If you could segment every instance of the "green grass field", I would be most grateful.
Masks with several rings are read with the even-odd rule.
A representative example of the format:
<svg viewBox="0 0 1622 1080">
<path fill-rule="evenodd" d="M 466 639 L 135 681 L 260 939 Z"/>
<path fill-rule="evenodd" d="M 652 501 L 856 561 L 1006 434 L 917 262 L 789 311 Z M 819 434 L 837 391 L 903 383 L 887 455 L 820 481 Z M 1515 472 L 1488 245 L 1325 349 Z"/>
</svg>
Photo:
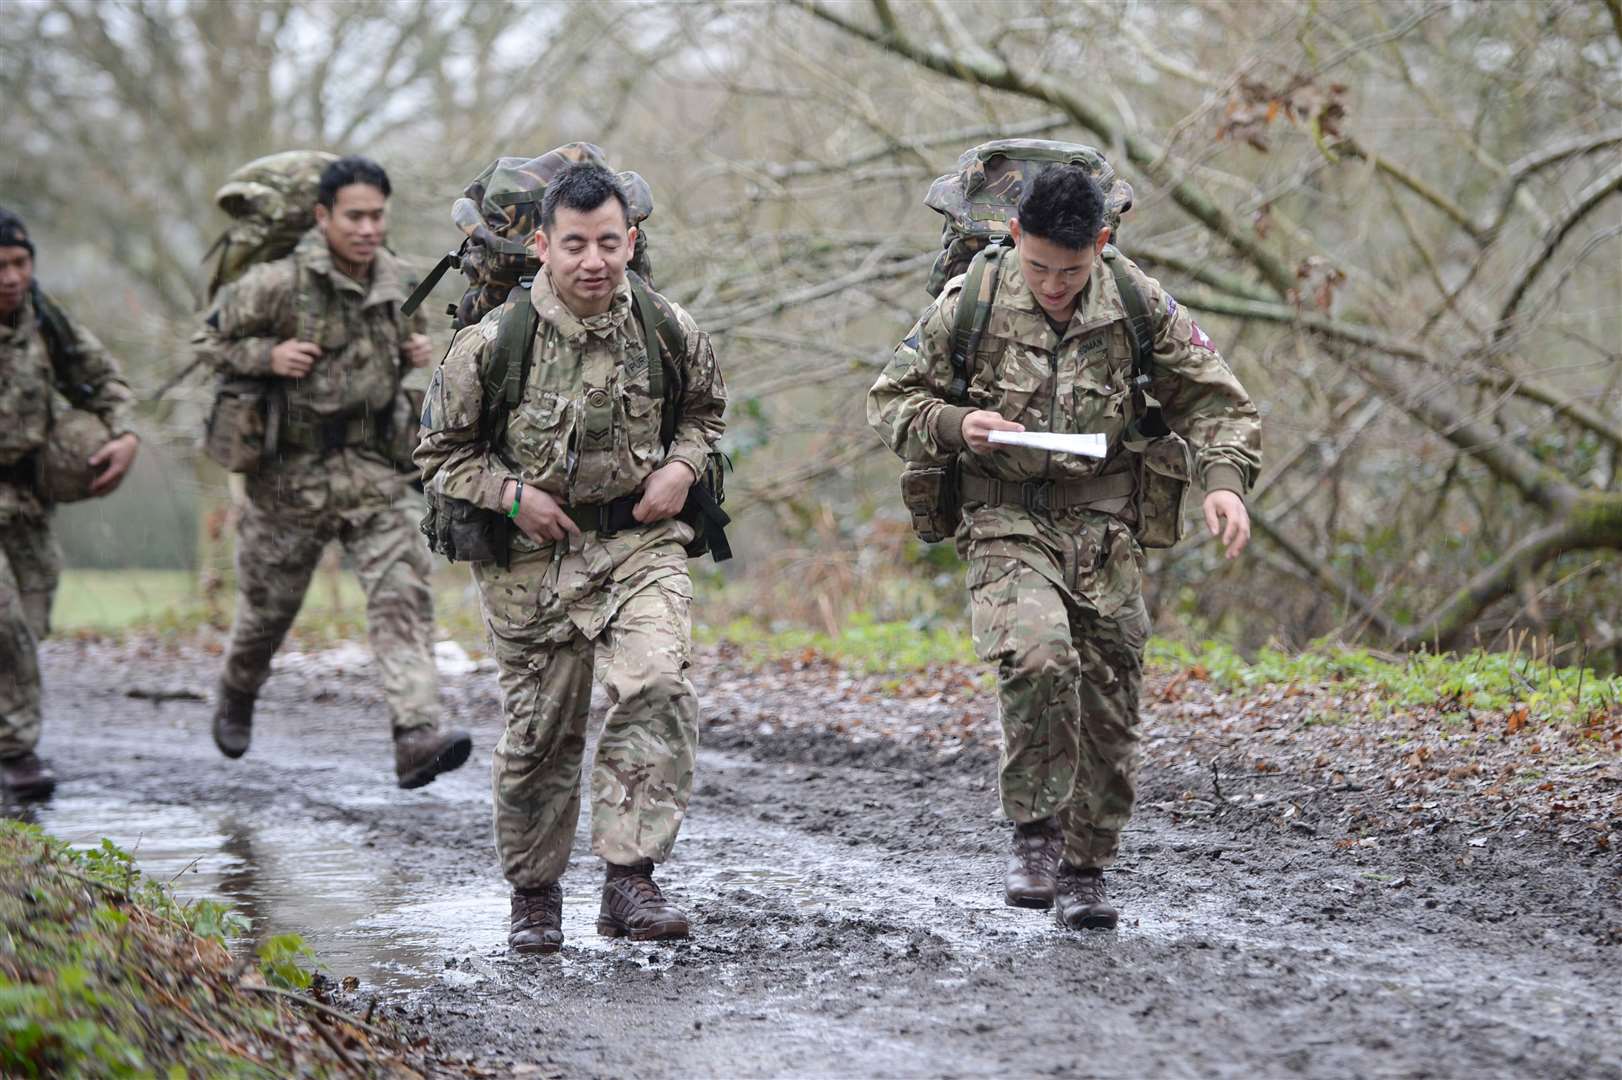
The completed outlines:
<svg viewBox="0 0 1622 1080">
<path fill-rule="evenodd" d="M 230 586 L 220 589 L 213 604 L 203 595 L 197 575 L 188 571 L 148 570 L 77 570 L 65 571 L 57 592 L 52 615 L 53 631 L 61 635 L 77 632 L 113 632 L 137 628 L 178 631 L 212 621 L 228 626 L 236 595 Z M 321 569 L 313 579 L 294 629 L 297 634 L 318 638 L 363 636 L 365 604 L 363 594 L 352 572 Z M 480 636 L 477 604 L 466 569 L 444 568 L 433 577 L 437 621 L 459 641 L 475 644 Z"/>
</svg>

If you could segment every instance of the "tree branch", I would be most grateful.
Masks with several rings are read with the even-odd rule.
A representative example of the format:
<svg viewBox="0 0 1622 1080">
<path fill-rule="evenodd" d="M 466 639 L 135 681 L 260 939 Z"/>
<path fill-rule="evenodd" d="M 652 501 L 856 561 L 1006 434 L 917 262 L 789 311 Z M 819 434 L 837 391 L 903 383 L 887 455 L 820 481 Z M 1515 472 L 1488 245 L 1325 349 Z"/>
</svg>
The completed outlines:
<svg viewBox="0 0 1622 1080">
<path fill-rule="evenodd" d="M 1501 311 L 1494 334 L 1495 341 L 1503 338 L 1509 330 L 1514 315 L 1526 293 L 1570 231 L 1611 194 L 1622 189 L 1622 163 L 1618 163 L 1582 191 L 1565 217 L 1558 221 L 1546 232 L 1542 248 L 1520 274 Z"/>
</svg>

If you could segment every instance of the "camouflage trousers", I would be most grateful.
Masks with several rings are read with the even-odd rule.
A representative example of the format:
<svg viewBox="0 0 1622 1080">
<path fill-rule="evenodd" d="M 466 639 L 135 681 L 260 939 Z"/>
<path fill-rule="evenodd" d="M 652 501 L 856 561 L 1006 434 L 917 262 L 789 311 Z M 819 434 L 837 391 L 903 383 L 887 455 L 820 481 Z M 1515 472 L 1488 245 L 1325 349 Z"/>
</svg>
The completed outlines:
<svg viewBox="0 0 1622 1080">
<path fill-rule="evenodd" d="M 350 558 L 366 599 L 368 638 L 382 676 L 383 691 L 394 732 L 438 725 L 438 677 L 432 654 L 434 626 L 429 554 L 418 528 L 422 506 L 402 476 L 386 463 L 353 451 L 343 451 L 321 460 L 295 463 L 249 478 L 248 493 L 238 524 L 236 563 L 238 582 L 237 608 L 222 681 L 230 688 L 256 696 L 269 676 L 272 658 L 294 622 L 326 544 L 336 539 Z"/>
<path fill-rule="evenodd" d="M 668 858 L 690 800 L 697 748 L 698 702 L 689 678 L 691 583 L 680 542 L 692 535 L 685 525 L 665 523 L 600 540 L 593 534 L 561 544 L 515 552 L 509 569 L 480 564 L 475 571 L 493 651 L 499 665 L 506 726 L 494 752 L 492 776 L 495 842 L 505 876 L 516 887 L 536 887 L 558 880 L 566 869 L 580 811 L 581 785 L 593 675 L 601 680 L 610 703 L 591 772 L 591 849 L 606 862 L 623 865 Z"/>
<path fill-rule="evenodd" d="M 50 531 L 48 519 L 42 515 L 0 516 L 0 760 L 35 750 L 41 731 L 41 686 L 37 655 L 38 642 L 48 634 L 50 609 L 60 572 L 60 555 Z"/>
<path fill-rule="evenodd" d="M 1056 815 L 1064 840 L 1063 858 L 1073 866 L 1102 867 L 1112 864 L 1135 801 L 1139 748 L 1138 713 L 1142 679 L 1142 654 L 1151 626 L 1140 591 L 1110 598 L 1111 615 L 1104 615 L 1082 591 L 1059 584 L 1076 574 L 1044 544 L 1003 539 L 993 545 L 1001 553 L 972 555 L 969 576 L 972 630 L 978 656 L 998 664 L 998 690 L 1003 736 L 999 781 L 1002 809 L 1017 824 Z"/>
</svg>

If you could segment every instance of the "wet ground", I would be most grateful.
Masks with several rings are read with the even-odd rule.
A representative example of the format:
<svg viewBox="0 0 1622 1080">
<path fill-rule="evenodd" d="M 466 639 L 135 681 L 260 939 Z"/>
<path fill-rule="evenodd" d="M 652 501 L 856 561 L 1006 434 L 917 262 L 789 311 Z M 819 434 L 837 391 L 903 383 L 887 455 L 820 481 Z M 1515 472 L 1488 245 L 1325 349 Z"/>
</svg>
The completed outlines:
<svg viewBox="0 0 1622 1080">
<path fill-rule="evenodd" d="M 693 941 L 671 945 L 610 944 L 593 933 L 601 870 L 580 841 L 565 883 L 565 949 L 558 957 L 509 957 L 504 946 L 507 895 L 490 850 L 487 768 L 500 720 L 493 675 L 475 670 L 445 678 L 446 718 L 476 733 L 471 764 L 415 793 L 395 789 L 385 715 L 360 651 L 289 658 L 265 691 L 250 755 L 235 763 L 219 757 L 206 733 L 216 658 L 194 651 L 64 642 L 48 645 L 45 753 L 61 775 L 59 794 L 33 814 L 52 833 L 87 842 L 109 835 L 184 894 L 227 897 L 254 919 L 254 935 L 300 932 L 335 978 L 358 977 L 357 1004 L 376 997 L 449 1056 L 464 1055 L 495 1071 L 528 1076 L 1457 1076 L 1622 1077 L 1622 1038 L 1615 984 L 1622 946 L 1616 852 L 1575 847 L 1535 828 L 1395 830 L 1350 846 L 1326 825 L 1338 810 L 1320 793 L 1282 820 L 1249 790 L 1208 809 L 1187 803 L 1188 767 L 1151 765 L 1112 893 L 1125 915 L 1117 933 L 1061 932 L 1046 913 L 1004 908 L 999 887 L 1005 838 L 984 747 L 913 749 L 904 739 L 852 744 L 838 715 L 785 732 L 777 718 L 818 706 L 802 694 L 736 669 L 695 673 L 711 719 L 687 826 L 660 879 L 693 916 Z"/>
</svg>

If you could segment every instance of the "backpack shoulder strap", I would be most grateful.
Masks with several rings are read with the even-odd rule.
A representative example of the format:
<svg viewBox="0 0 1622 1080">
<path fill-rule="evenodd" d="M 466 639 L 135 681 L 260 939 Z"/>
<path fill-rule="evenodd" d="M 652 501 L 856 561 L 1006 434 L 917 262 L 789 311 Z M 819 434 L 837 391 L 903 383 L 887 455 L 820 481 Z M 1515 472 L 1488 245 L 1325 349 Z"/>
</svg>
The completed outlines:
<svg viewBox="0 0 1622 1080">
<path fill-rule="evenodd" d="M 667 449 L 672 444 L 683 388 L 683 364 L 687 351 L 686 335 L 673 308 L 665 298 L 650 288 L 643 279 L 634 272 L 627 271 L 627 279 L 647 346 L 658 350 L 658 362 L 649 356 L 649 384 L 652 395 L 664 399 L 661 421 L 661 441 Z"/>
<path fill-rule="evenodd" d="M 68 368 L 83 354 L 79 340 L 64 310 L 45 294 L 36 281 L 31 283 L 30 291 L 37 327 L 44 341 L 57 387 L 76 407 L 80 407 L 94 395 L 91 388 L 72 383 Z"/>
<path fill-rule="evenodd" d="M 1128 337 L 1132 355 L 1131 395 L 1134 414 L 1134 438 L 1163 436 L 1169 432 L 1161 412 L 1160 404 L 1148 393 L 1153 376 L 1153 328 L 1143 294 L 1128 270 L 1119 252 L 1111 245 L 1106 245 L 1102 256 L 1110 269 L 1127 315 Z"/>
<path fill-rule="evenodd" d="M 508 300 L 511 306 L 502 320 L 493 346 L 486 360 L 483 372 L 483 411 L 481 419 L 482 440 L 492 446 L 504 436 L 508 417 L 521 398 L 528 377 L 540 315 L 531 301 L 528 285 L 521 283 L 509 293 Z"/>
<path fill-rule="evenodd" d="M 973 376 L 972 364 L 988 323 L 999 285 L 1002 260 L 1008 249 L 1007 243 L 999 238 L 972 257 L 960 294 L 951 337 L 951 362 L 953 373 L 947 398 L 955 404 L 966 403 L 968 385 Z"/>
</svg>

